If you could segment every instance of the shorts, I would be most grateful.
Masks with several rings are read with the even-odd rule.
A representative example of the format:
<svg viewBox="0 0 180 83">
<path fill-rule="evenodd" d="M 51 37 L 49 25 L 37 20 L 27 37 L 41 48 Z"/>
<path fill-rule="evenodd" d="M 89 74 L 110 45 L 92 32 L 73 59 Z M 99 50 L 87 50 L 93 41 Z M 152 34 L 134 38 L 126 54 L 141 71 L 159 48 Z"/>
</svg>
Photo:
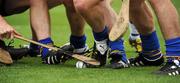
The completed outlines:
<svg viewBox="0 0 180 83">
<path fill-rule="evenodd" d="M 30 6 L 26 6 L 20 7 L 15 8 L 14 5 L 12 7 L 12 4 L 16 4 L 15 2 L 11 3 L 10 4 L 11 0 L 0 0 L 0 14 L 3 16 L 9 16 L 14 14 L 18 14 L 23 12 L 27 10 L 29 7 Z M 18 1 L 17 0 L 17 2 L 18 2 Z"/>
</svg>

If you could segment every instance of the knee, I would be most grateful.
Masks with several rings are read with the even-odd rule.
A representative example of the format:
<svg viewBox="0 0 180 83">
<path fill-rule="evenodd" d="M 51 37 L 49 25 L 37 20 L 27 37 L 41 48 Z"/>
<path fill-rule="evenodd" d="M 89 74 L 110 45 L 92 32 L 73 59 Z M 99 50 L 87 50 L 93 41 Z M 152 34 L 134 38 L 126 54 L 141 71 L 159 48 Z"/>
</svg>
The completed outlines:
<svg viewBox="0 0 180 83">
<path fill-rule="evenodd" d="M 84 12 L 88 10 L 89 8 L 87 4 L 89 4 L 84 1 L 86 0 L 74 0 L 74 5 L 77 11 L 80 12 Z"/>
</svg>

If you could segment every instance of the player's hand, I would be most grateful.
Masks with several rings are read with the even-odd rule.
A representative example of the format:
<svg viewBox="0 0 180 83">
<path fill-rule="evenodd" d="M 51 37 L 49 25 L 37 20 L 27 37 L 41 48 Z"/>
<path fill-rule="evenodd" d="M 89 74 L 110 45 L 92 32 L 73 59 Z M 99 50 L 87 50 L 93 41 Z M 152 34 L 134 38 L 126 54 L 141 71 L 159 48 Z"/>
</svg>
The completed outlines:
<svg viewBox="0 0 180 83">
<path fill-rule="evenodd" d="M 8 25 L 0 25 L 0 39 L 6 38 L 9 39 L 13 39 L 14 37 L 14 35 L 20 35 L 20 34 L 16 32 L 14 28 L 11 27 L 13 26 L 11 26 L 7 24 Z"/>
</svg>

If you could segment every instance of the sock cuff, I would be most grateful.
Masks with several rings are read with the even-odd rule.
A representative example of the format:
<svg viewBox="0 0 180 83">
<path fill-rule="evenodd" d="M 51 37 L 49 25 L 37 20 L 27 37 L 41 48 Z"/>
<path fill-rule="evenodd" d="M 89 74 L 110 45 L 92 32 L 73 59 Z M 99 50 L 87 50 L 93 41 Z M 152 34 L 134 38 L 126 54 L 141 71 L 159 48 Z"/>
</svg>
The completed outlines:
<svg viewBox="0 0 180 83">
<path fill-rule="evenodd" d="M 145 39 L 153 36 L 157 36 L 156 31 L 152 31 L 154 32 L 144 35 L 140 34 L 141 38 L 141 39 Z"/>
<path fill-rule="evenodd" d="M 41 53 L 42 60 L 43 58 L 44 60 L 47 55 L 49 51 L 49 49 L 47 48 L 41 48 L 41 46 L 39 46 Z M 53 43 L 52 39 L 49 37 L 44 39 L 43 39 L 39 41 L 37 41 L 43 44 L 48 44 Z"/>
<path fill-rule="evenodd" d="M 151 33 L 146 35 L 140 35 L 140 37 L 142 41 L 142 45 L 143 51 L 150 51 L 159 49 L 160 47 L 159 41 L 157 36 L 156 31 L 155 31 Z"/>
<path fill-rule="evenodd" d="M 37 41 L 43 44 L 53 43 L 52 39 L 50 37 Z"/>
<path fill-rule="evenodd" d="M 70 38 L 70 44 L 72 44 L 73 45 L 75 49 L 77 49 L 85 47 L 86 41 L 86 36 L 85 35 L 81 36 L 75 36 L 71 35 Z"/>
<path fill-rule="evenodd" d="M 175 38 L 166 40 L 165 41 L 166 45 L 174 44 L 179 43 L 180 43 L 180 37 Z"/>
<path fill-rule="evenodd" d="M 166 56 L 180 56 L 180 37 L 178 37 L 176 38 L 170 39 L 165 41 L 166 45 Z"/>
<path fill-rule="evenodd" d="M 106 25 L 104 29 L 102 32 L 97 33 L 93 31 L 93 34 L 96 41 L 100 41 L 108 38 L 108 27 Z"/>
<path fill-rule="evenodd" d="M 118 39 L 120 40 L 113 41 L 109 41 L 109 43 L 108 43 L 111 50 L 117 50 L 124 51 L 124 44 L 123 46 L 124 40 L 122 39 Z"/>
</svg>

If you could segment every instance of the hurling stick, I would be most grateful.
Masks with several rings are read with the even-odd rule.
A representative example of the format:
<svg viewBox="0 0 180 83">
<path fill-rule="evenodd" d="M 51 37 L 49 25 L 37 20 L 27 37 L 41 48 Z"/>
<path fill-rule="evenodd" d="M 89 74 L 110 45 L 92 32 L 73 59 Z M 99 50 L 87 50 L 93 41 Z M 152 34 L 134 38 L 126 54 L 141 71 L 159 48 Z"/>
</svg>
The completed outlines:
<svg viewBox="0 0 180 83">
<path fill-rule="evenodd" d="M 114 41 L 120 38 L 124 35 L 127 30 L 129 21 L 129 8 L 130 0 L 123 0 L 121 8 L 118 16 L 116 21 L 113 26 L 109 34 L 109 39 L 112 41 Z"/>
<path fill-rule="evenodd" d="M 84 62 L 88 64 L 99 66 L 100 64 L 100 62 L 92 58 L 77 54 L 73 54 L 68 52 L 64 52 L 64 54 L 65 54 L 72 57 L 76 59 Z M 56 47 L 52 47 L 38 42 L 28 39 L 25 38 L 21 36 L 15 35 L 15 38 L 28 42 L 38 45 L 43 47 L 48 48 L 55 51 L 61 50 L 63 50 Z"/>
</svg>

